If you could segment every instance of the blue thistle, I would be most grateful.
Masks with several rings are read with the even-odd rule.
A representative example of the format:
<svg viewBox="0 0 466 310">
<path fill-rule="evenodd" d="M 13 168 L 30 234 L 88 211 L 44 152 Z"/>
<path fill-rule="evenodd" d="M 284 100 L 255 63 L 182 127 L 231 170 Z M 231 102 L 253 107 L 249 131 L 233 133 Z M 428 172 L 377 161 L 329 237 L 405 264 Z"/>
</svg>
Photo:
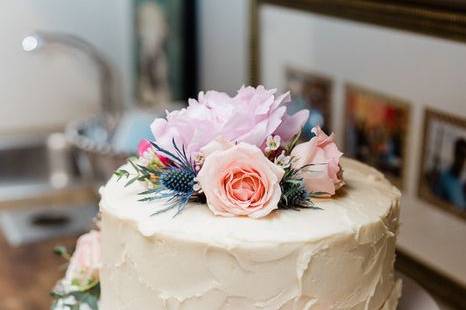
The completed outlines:
<svg viewBox="0 0 466 310">
<path fill-rule="evenodd" d="M 297 210 L 300 208 L 304 208 L 319 209 L 321 208 L 315 207 L 311 199 L 311 193 L 306 188 L 303 181 L 302 177 L 299 176 L 299 172 L 310 165 L 306 165 L 298 169 L 295 169 L 291 167 L 285 168 L 285 173 L 280 183 L 282 194 L 278 206 L 281 209 L 293 209 Z"/>
<path fill-rule="evenodd" d="M 162 172 L 160 176 L 160 184 L 167 189 L 175 192 L 184 193 L 192 193 L 195 180 L 195 175 L 192 171 L 180 168 L 174 168 L 170 169 L 166 169 L 166 171 Z"/>
<path fill-rule="evenodd" d="M 302 183 L 298 184 L 295 184 L 291 185 L 287 192 L 286 192 L 288 200 L 288 204 L 294 206 L 301 206 L 307 203 L 307 202 L 309 198 L 309 194 Z"/>
<path fill-rule="evenodd" d="M 156 211 L 153 215 L 158 214 L 176 208 L 177 210 L 175 216 L 181 212 L 186 206 L 188 202 L 192 197 L 194 193 L 195 178 L 197 174 L 190 159 L 186 154 L 185 148 L 179 149 L 174 140 L 172 140 L 175 152 L 171 152 L 163 148 L 152 142 L 155 149 L 166 156 L 172 161 L 172 165 L 165 167 L 160 167 L 153 169 L 137 165 L 140 170 L 148 170 L 149 175 L 155 176 L 158 181 L 155 184 L 155 188 L 147 190 L 138 194 L 147 196 L 139 200 L 141 201 L 150 201 L 158 199 L 164 199 L 167 205 L 163 209 Z"/>
</svg>

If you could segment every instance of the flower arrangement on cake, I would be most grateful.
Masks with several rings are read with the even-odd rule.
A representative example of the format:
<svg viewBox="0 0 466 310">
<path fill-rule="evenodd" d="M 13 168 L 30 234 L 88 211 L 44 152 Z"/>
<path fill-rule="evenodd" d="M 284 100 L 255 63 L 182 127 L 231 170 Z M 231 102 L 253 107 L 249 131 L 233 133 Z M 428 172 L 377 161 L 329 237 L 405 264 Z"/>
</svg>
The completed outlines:
<svg viewBox="0 0 466 310">
<path fill-rule="evenodd" d="M 215 91 L 201 92 L 197 100 L 190 98 L 188 108 L 168 113 L 166 118 L 156 118 L 151 127 L 156 141 L 143 140 L 139 145 L 138 158 L 129 160 L 132 170 L 121 168 L 115 174 L 120 178 L 128 178 L 127 185 L 137 181 L 145 183 L 147 189 L 141 193 L 140 201 L 165 200 L 166 206 L 153 214 L 176 209 L 175 215 L 179 214 L 190 200 L 206 201 L 208 207 L 217 216 L 248 216 L 254 218 L 264 217 L 276 209 L 314 208 L 311 197 L 331 196 L 344 184 L 339 160 L 342 155 L 335 144 L 333 135 L 327 136 L 318 126 L 313 129 L 314 137 L 308 141 L 298 144 L 301 129 L 308 118 L 308 110 L 302 110 L 290 116 L 285 105 L 290 102 L 289 92 L 276 97 L 276 90 L 268 90 L 261 86 L 256 87 L 242 87 L 234 97 Z"/>
<path fill-rule="evenodd" d="M 142 140 L 139 144 L 137 157 L 129 159 L 128 164 L 114 172 L 118 180 L 126 179 L 126 186 L 139 181 L 146 189 L 139 193 L 141 203 L 162 199 L 165 206 L 155 211 L 153 216 L 173 209 L 175 217 L 187 207 L 189 201 L 205 202 L 214 215 L 227 217 L 242 216 L 259 219 L 265 217 L 275 210 L 309 208 L 319 209 L 312 202 L 312 197 L 331 197 L 344 184 L 342 168 L 339 163 L 342 154 L 336 146 L 333 135 L 328 136 L 318 126 L 313 129 L 314 136 L 308 141 L 299 143 L 301 130 L 310 115 L 306 109 L 291 115 L 287 113 L 287 104 L 291 101 L 289 93 L 276 96 L 276 90 L 267 90 L 263 86 L 253 87 L 242 87 L 234 97 L 217 91 L 200 92 L 197 100 L 190 98 L 188 108 L 167 113 L 166 118 L 157 118 L 151 126 L 155 141 Z M 93 231 L 79 238 L 76 250 L 72 256 L 61 250 L 60 254 L 69 260 L 69 266 L 64 279 L 60 281 L 52 294 L 55 298 L 54 309 L 98 309 L 100 250 L 98 244 L 99 232 Z"/>
</svg>

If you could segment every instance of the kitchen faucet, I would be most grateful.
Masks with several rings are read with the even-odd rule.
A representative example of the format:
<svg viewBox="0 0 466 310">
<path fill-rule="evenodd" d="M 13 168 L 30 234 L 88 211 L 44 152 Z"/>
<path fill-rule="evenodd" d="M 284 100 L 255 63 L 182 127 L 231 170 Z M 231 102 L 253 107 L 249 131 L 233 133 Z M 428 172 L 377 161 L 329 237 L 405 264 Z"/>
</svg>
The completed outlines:
<svg viewBox="0 0 466 310">
<path fill-rule="evenodd" d="M 114 80 L 111 65 L 103 55 L 103 54 L 98 51 L 96 47 L 87 41 L 77 36 L 69 34 L 54 32 L 37 31 L 23 39 L 22 44 L 23 50 L 27 52 L 32 52 L 37 51 L 44 47 L 55 44 L 67 46 L 76 49 L 85 54 L 91 59 L 98 69 L 100 83 L 101 107 L 101 114 L 109 114 L 115 112 L 116 108 L 116 104 L 114 96 Z"/>
</svg>

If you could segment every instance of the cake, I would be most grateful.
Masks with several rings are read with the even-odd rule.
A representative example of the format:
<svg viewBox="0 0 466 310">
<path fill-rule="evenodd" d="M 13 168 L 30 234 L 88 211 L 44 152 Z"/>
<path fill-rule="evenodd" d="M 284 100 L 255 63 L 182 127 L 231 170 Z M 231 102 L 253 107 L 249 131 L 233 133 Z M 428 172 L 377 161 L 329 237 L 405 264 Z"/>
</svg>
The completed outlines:
<svg viewBox="0 0 466 310">
<path fill-rule="evenodd" d="M 275 91 L 261 87 L 242 87 L 235 97 L 216 92 L 200 93 L 198 100 L 190 100 L 188 108 L 168 114 L 166 118 L 156 119 L 152 125 L 155 141 L 141 141 L 137 157 L 122 166 L 100 191 L 100 233 L 93 232 L 80 238 L 66 275 L 60 283 L 57 305 L 67 297 L 77 304 L 75 291 L 92 300 L 91 308 L 106 310 L 141 309 L 224 309 L 296 309 L 396 309 L 401 292 L 401 283 L 394 275 L 395 245 L 398 228 L 400 193 L 380 172 L 360 162 L 342 157 L 332 135 L 328 136 L 318 127 L 313 128 L 314 137 L 299 144 L 299 133 L 308 117 L 308 111 L 301 111 L 293 115 L 286 114 L 287 94 L 275 97 Z"/>
<path fill-rule="evenodd" d="M 400 292 L 400 284 L 394 279 L 395 238 L 398 226 L 399 203 L 400 193 L 378 171 L 350 159 L 342 161 L 347 186 L 337 199 L 320 199 L 315 203 L 323 210 L 285 210 L 266 219 L 215 216 L 206 207 L 193 203 L 175 218 L 170 212 L 150 217 L 151 208 L 133 206 L 142 185 L 136 183 L 126 188 L 113 177 L 101 191 L 103 265 L 101 273 L 102 309 L 190 309 L 395 309 Z"/>
</svg>

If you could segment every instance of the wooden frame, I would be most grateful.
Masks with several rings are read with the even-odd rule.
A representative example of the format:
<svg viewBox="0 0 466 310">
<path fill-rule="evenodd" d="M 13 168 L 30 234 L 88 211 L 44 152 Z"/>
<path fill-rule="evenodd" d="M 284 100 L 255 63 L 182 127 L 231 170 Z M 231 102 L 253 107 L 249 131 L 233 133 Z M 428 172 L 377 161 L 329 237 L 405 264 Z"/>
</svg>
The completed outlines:
<svg viewBox="0 0 466 310">
<path fill-rule="evenodd" d="M 345 113 L 348 113 L 348 95 L 352 92 L 362 93 L 372 97 L 376 97 L 385 100 L 393 106 L 401 109 L 406 112 L 406 121 L 408 125 L 411 118 L 411 107 L 410 103 L 404 100 L 395 97 L 395 98 L 361 86 L 350 83 L 345 83 L 344 88 L 344 109 Z M 408 148 L 410 137 L 409 132 L 409 128 L 406 128 L 408 135 L 403 137 L 402 146 L 403 147 L 402 154 L 403 160 L 401 168 L 401 174 L 399 178 L 387 176 L 387 178 L 401 190 L 404 189 L 407 176 L 407 170 Z M 349 120 L 345 117 L 344 123 L 345 133 L 348 129 Z M 348 145 L 345 135 L 343 146 L 345 151 L 347 149 Z"/>
<path fill-rule="evenodd" d="M 419 166 L 419 171 L 417 187 L 418 196 L 422 199 L 430 204 L 436 205 L 444 210 L 453 214 L 465 220 L 466 220 L 466 211 L 462 212 L 453 207 L 452 205 L 433 195 L 427 190 L 426 179 L 423 175 L 426 169 L 425 164 L 427 152 L 426 148 L 428 141 L 428 135 L 429 125 L 432 120 L 437 120 L 451 124 L 454 126 L 461 127 L 466 131 L 466 120 L 454 116 L 446 113 L 436 111 L 428 108 L 425 112 L 424 116 L 421 159 Z"/>
<path fill-rule="evenodd" d="M 456 0 L 443 1 L 439 0 L 382 1 L 372 0 L 251 0 L 250 16 L 250 83 L 256 85 L 260 82 L 259 45 L 259 6 L 264 3 L 282 6 L 330 16 L 338 17 L 397 29 L 410 31 L 442 38 L 466 42 L 466 3 Z"/>
<path fill-rule="evenodd" d="M 134 87 L 134 94 L 139 101 L 139 104 L 151 106 L 158 103 L 152 98 L 144 98 L 141 87 L 152 88 L 152 79 L 157 78 L 147 73 L 143 73 L 142 68 L 149 65 L 141 63 L 142 57 L 140 53 L 141 47 L 141 40 L 137 29 L 138 19 L 138 7 L 150 3 L 154 4 L 163 9 L 163 14 L 170 29 L 164 47 L 166 58 L 168 89 L 173 100 L 186 100 L 197 96 L 198 89 L 197 80 L 198 67 L 197 52 L 196 44 L 197 38 L 197 23 L 195 11 L 196 11 L 197 0 L 185 1 L 132 0 L 131 2 L 133 14 L 134 34 L 133 48 L 134 56 L 133 62 L 135 78 Z M 141 84 L 141 79 L 145 75 L 150 82 L 149 85 Z M 155 62 L 157 58 L 151 59 L 148 61 Z"/>
</svg>

